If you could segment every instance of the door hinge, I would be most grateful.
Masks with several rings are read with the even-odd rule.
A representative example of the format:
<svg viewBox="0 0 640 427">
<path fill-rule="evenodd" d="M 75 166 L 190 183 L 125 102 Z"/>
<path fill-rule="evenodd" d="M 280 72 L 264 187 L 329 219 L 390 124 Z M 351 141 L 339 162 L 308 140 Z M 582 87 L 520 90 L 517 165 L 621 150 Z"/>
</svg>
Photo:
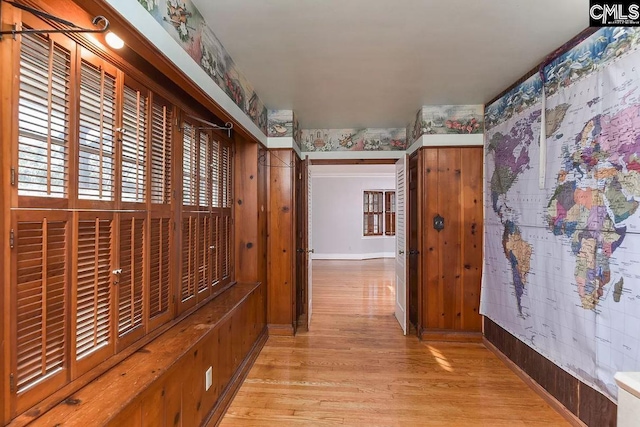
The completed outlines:
<svg viewBox="0 0 640 427">
<path fill-rule="evenodd" d="M 15 245 L 15 236 L 14 229 L 11 229 L 9 239 L 10 249 L 13 249 Z"/>
<path fill-rule="evenodd" d="M 303 173 L 299 172 L 299 178 L 297 179 L 301 180 L 302 178 L 302 174 Z"/>
<path fill-rule="evenodd" d="M 12 373 L 11 372 L 9 378 L 10 392 L 13 393 L 15 392 L 15 385 L 14 374 Z"/>
<path fill-rule="evenodd" d="M 16 182 L 16 172 L 15 167 L 11 167 L 10 176 L 10 182 L 11 186 L 15 186 Z"/>
</svg>

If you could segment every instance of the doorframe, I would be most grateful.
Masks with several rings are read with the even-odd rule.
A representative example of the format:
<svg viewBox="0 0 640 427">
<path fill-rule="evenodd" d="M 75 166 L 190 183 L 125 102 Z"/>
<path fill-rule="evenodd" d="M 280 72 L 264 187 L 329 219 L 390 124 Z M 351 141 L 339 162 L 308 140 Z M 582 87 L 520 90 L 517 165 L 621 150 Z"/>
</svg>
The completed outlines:
<svg viewBox="0 0 640 427">
<path fill-rule="evenodd" d="M 407 171 L 409 173 L 411 160 L 415 157 L 417 161 L 417 172 L 416 176 L 417 182 L 417 205 L 416 209 L 417 225 L 417 241 L 416 248 L 420 253 L 416 256 L 417 268 L 417 316 L 415 328 L 415 334 L 420 339 L 422 334 L 423 292 L 422 280 L 423 272 L 423 266 L 422 257 L 425 252 L 423 233 L 423 221 L 421 220 L 422 214 L 425 210 L 423 204 L 426 203 L 427 195 L 423 195 L 424 187 L 423 181 L 424 177 L 423 171 L 424 159 L 421 154 L 422 150 L 417 150 L 407 157 Z M 408 335 L 413 333 L 413 325 L 410 320 L 410 281 L 407 279 L 407 292 L 406 296 L 408 327 Z M 411 211 L 409 191 L 407 191 L 406 199 L 407 207 L 407 225 L 408 248 L 410 245 L 410 237 Z M 408 173 L 407 182 L 407 190 L 410 189 L 410 184 L 411 174 Z M 407 265 L 407 277 L 410 277 L 410 267 Z M 408 257 L 410 263 L 412 257 Z"/>
</svg>

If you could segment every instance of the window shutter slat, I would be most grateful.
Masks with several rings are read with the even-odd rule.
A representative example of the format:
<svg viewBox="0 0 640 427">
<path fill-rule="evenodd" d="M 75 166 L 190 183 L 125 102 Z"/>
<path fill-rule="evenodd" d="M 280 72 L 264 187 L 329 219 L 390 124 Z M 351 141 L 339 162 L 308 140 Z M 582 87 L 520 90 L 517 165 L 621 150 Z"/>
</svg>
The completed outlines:
<svg viewBox="0 0 640 427">
<path fill-rule="evenodd" d="M 212 206 L 216 208 L 221 207 L 220 190 L 221 177 L 220 172 L 221 171 L 220 164 L 220 144 L 217 140 L 213 139 L 211 145 L 211 188 Z"/>
<path fill-rule="evenodd" d="M 112 229 L 112 220 L 97 219 L 93 220 L 80 220 L 78 226 L 78 247 L 77 251 L 78 263 L 77 298 L 76 331 L 76 341 L 75 358 L 79 360 L 106 345 L 110 342 L 111 251 Z"/>
<path fill-rule="evenodd" d="M 161 204 L 169 204 L 171 200 L 171 154 L 172 128 L 171 124 L 172 116 L 172 109 L 164 105 L 154 102 L 152 109 L 151 134 L 151 199 L 152 203 Z"/>
<path fill-rule="evenodd" d="M 121 165 L 122 171 L 122 201 L 140 203 L 145 202 L 146 191 L 146 173 L 147 109 L 147 96 L 140 91 L 131 88 L 125 85 L 124 90 L 123 105 L 122 161 Z"/>
<path fill-rule="evenodd" d="M 118 283 L 118 336 L 121 337 L 141 326 L 143 319 L 143 290 L 144 286 L 143 269 L 144 262 L 143 253 L 145 219 L 129 218 L 121 218 L 120 225 L 120 260 L 119 267 L 122 271 Z"/>
<path fill-rule="evenodd" d="M 232 188 L 231 153 L 231 147 L 226 145 L 222 147 L 221 159 L 222 179 L 221 185 L 222 189 L 222 208 L 230 208 L 232 204 Z"/>
<path fill-rule="evenodd" d="M 196 206 L 196 186 L 197 182 L 196 167 L 196 162 L 195 160 L 197 155 L 196 146 L 196 138 L 194 126 L 184 122 L 183 135 L 183 206 Z"/>
<path fill-rule="evenodd" d="M 197 265 L 197 217 L 183 217 L 182 240 L 182 268 L 181 293 L 181 301 L 184 302 L 196 296 L 195 290 L 196 288 L 197 273 L 196 269 Z"/>
<path fill-rule="evenodd" d="M 199 294 L 209 291 L 210 284 L 209 281 L 209 276 L 210 248 L 211 244 L 210 239 L 210 219 L 209 215 L 201 215 L 198 219 L 198 279 L 197 290 Z"/>
<path fill-rule="evenodd" d="M 59 372 L 65 368 L 66 318 L 65 310 L 66 292 L 66 253 L 67 225 L 66 221 L 49 221 L 45 218 L 38 222 L 18 222 L 16 239 L 17 261 L 17 277 L 16 300 L 17 319 L 16 352 L 17 356 L 16 379 L 17 389 L 19 393 L 34 386 Z"/>
<path fill-rule="evenodd" d="M 52 41 L 37 35 L 27 34 L 22 37 L 20 56 L 20 75 L 18 109 L 18 195 L 62 198 L 67 197 L 69 134 L 69 92 L 70 70 L 70 52 Z"/>
<path fill-rule="evenodd" d="M 81 65 L 80 76 L 80 104 L 79 119 L 80 123 L 79 142 L 79 155 L 78 196 L 82 199 L 103 200 L 112 201 L 114 197 L 114 166 L 115 98 L 115 78 L 101 69 L 83 60 Z"/>
<path fill-rule="evenodd" d="M 199 132 L 198 145 L 198 207 L 209 207 L 211 194 L 210 189 L 210 168 L 208 167 L 209 163 L 209 137 L 207 133 L 203 132 Z"/>
<path fill-rule="evenodd" d="M 149 315 L 151 319 L 166 312 L 169 307 L 170 273 L 170 256 L 171 252 L 170 243 L 170 218 L 152 218 L 150 226 L 151 230 L 150 235 L 151 240 L 150 247 L 150 253 L 151 261 L 149 298 L 150 304 Z"/>
</svg>

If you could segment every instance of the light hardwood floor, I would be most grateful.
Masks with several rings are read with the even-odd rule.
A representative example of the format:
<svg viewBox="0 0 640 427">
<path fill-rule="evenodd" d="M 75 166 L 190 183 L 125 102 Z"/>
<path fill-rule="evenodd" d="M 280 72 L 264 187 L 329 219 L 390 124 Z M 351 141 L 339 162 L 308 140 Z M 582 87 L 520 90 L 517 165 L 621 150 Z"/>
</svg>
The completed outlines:
<svg viewBox="0 0 640 427">
<path fill-rule="evenodd" d="M 481 344 L 420 343 L 415 336 L 404 337 L 394 315 L 394 260 L 369 260 L 365 261 L 314 261 L 313 278 L 313 315 L 310 332 L 291 337 L 270 337 L 222 422 L 221 426 L 322 426 L 326 425 L 373 426 L 541 426 L 569 425 L 561 417 Z"/>
</svg>

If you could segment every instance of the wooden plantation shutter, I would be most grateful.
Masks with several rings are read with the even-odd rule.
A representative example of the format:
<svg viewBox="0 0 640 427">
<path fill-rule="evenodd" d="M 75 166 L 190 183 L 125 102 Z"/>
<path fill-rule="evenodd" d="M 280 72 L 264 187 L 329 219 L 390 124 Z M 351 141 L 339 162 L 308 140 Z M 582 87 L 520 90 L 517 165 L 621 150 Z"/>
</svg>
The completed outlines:
<svg viewBox="0 0 640 427">
<path fill-rule="evenodd" d="M 80 76 L 79 149 L 78 184 L 78 198 L 85 199 L 110 201 L 114 200 L 114 168 L 115 146 L 114 141 L 116 108 L 115 101 L 116 82 L 115 73 L 108 73 L 103 66 L 96 66 L 83 59 L 81 63 Z"/>
<path fill-rule="evenodd" d="M 222 210 L 220 220 L 221 226 L 219 230 L 220 262 L 220 266 L 221 282 L 224 284 L 229 283 L 232 273 L 232 220 L 231 216 L 233 200 L 232 187 L 233 189 L 232 176 L 233 172 L 232 167 L 232 150 L 229 142 L 225 141 L 221 144 L 220 166 L 221 172 L 221 180 L 220 184 L 222 201 Z"/>
<path fill-rule="evenodd" d="M 395 191 L 386 191 L 385 194 L 385 214 L 384 221 L 385 235 L 390 236 L 395 236 L 396 232 L 396 196 Z"/>
<path fill-rule="evenodd" d="M 210 148 L 211 156 L 211 189 L 210 187 L 212 208 L 210 218 L 210 228 L 209 232 L 210 238 L 210 283 L 213 288 L 220 283 L 220 259 L 221 247 L 219 238 L 220 234 L 220 227 L 222 212 L 221 208 L 222 204 L 220 188 L 221 178 L 220 155 L 220 143 L 214 136 L 211 140 Z"/>
<path fill-rule="evenodd" d="M 180 298 L 183 308 L 195 304 L 196 300 L 197 274 L 198 259 L 197 254 L 197 234 L 198 219 L 197 215 L 183 214 L 182 225 L 182 249 L 181 253 L 182 257 L 182 274 L 180 294 Z"/>
<path fill-rule="evenodd" d="M 383 192 L 379 191 L 365 191 L 363 198 L 363 236 L 371 236 L 382 235 L 383 231 L 382 229 L 383 215 Z"/>
<path fill-rule="evenodd" d="M 196 206 L 197 202 L 197 193 L 196 189 L 197 187 L 197 149 L 196 142 L 197 140 L 195 127 L 187 122 L 183 122 L 183 195 L 182 202 L 183 206 Z"/>
<path fill-rule="evenodd" d="M 173 243 L 172 200 L 172 172 L 173 126 L 172 122 L 174 115 L 173 106 L 157 95 L 153 94 L 152 101 L 150 127 L 150 182 L 149 243 L 148 257 L 149 261 L 149 282 L 147 315 L 149 320 L 147 330 L 150 331 L 169 320 L 173 313 L 170 298 L 172 288 L 171 284 Z"/>
<path fill-rule="evenodd" d="M 16 214 L 17 218 L 14 224 L 14 239 L 15 245 L 13 263 L 15 273 L 15 297 L 14 306 L 16 310 L 15 337 L 15 363 L 11 371 L 15 373 L 15 387 L 20 399 L 18 403 L 18 410 L 26 409 L 46 396 L 43 392 L 61 387 L 67 381 L 67 306 L 68 294 L 67 279 L 68 227 L 67 214 L 63 212 L 45 212 L 30 211 Z"/>
<path fill-rule="evenodd" d="M 111 213 L 94 214 L 80 214 L 77 227 L 77 280 L 75 288 L 76 304 L 74 331 L 75 335 L 73 354 L 76 361 L 76 376 L 82 374 L 109 356 L 113 353 L 113 341 L 111 332 L 112 304 L 112 281 L 117 280 L 117 276 L 112 275 L 112 257 L 114 233 Z"/>
<path fill-rule="evenodd" d="M 170 218 L 154 218 L 152 217 L 150 221 L 150 237 L 149 256 L 150 260 L 149 281 L 149 318 L 152 324 L 148 329 L 153 329 L 157 323 L 162 323 L 162 319 L 166 318 L 166 314 L 170 314 L 169 307 L 171 250 L 171 222 Z"/>
<path fill-rule="evenodd" d="M 117 305 L 118 313 L 117 317 L 118 343 L 118 350 L 122 349 L 139 337 L 144 333 L 143 324 L 144 263 L 144 241 L 146 212 L 136 214 L 120 214 L 119 231 L 119 262 L 115 270 L 119 270 L 117 282 Z"/>
<path fill-rule="evenodd" d="M 18 109 L 18 195 L 23 196 L 66 198 L 68 185 L 69 129 L 69 89 L 71 57 L 70 51 L 56 43 L 39 35 L 25 34 L 22 38 L 20 53 L 20 75 Z"/>
<path fill-rule="evenodd" d="M 125 84 L 123 91 L 122 114 L 122 139 L 121 186 L 121 201 L 126 202 L 144 203 L 146 194 L 147 126 L 147 117 L 148 95 L 146 89 L 134 89 Z"/>
<path fill-rule="evenodd" d="M 152 106 L 151 127 L 151 202 L 155 204 L 169 204 L 171 201 L 171 186 L 172 132 L 172 107 L 164 102 L 158 97 L 154 95 L 154 101 Z"/>
</svg>

